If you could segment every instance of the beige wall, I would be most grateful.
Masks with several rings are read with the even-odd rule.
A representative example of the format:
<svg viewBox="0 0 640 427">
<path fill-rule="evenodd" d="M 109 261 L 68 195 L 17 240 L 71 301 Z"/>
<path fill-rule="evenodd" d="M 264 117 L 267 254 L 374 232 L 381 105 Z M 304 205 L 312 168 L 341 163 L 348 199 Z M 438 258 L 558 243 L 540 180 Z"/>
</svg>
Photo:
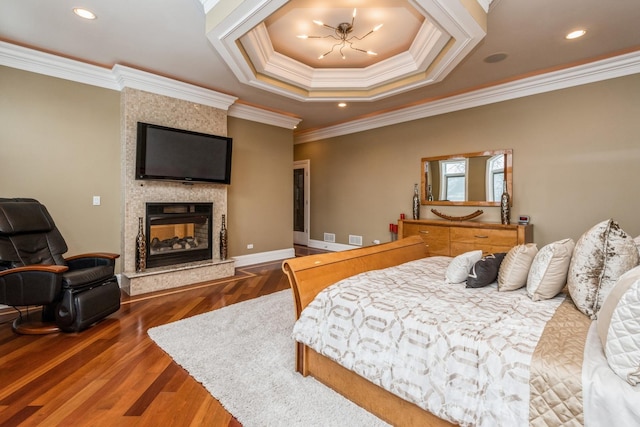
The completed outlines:
<svg viewBox="0 0 640 427">
<path fill-rule="evenodd" d="M 640 74 L 629 76 L 475 108 L 316 142 L 295 145 L 294 160 L 311 159 L 311 239 L 322 240 L 324 232 L 336 233 L 336 243 L 348 243 L 348 234 L 362 235 L 364 244 L 369 246 L 374 239 L 389 241 L 388 224 L 396 221 L 402 211 L 410 218 L 413 183 L 420 183 L 420 161 L 422 157 L 505 148 L 513 148 L 514 186 L 512 220 L 519 214 L 530 214 L 534 227 L 534 238 L 539 246 L 564 237 L 578 238 L 587 229 L 598 221 L 612 217 L 632 236 L 640 235 L 640 221 L 636 218 L 640 207 L 640 197 L 635 189 L 640 179 L 640 88 Z M 481 221 L 499 222 L 499 208 L 485 207 Z M 467 214 L 476 207 L 435 207 L 442 212 L 454 215 Z M 422 206 L 421 217 L 435 218 L 426 206 Z"/>
<path fill-rule="evenodd" d="M 293 131 L 286 129 L 262 124 L 245 120 L 229 117 L 228 122 L 228 132 L 233 138 L 233 152 L 231 184 L 228 191 L 229 231 L 229 250 L 234 256 L 254 254 L 284 249 L 293 248 Z M 247 249 L 248 244 L 253 244 L 253 249 Z"/>
<path fill-rule="evenodd" d="M 98 251 L 120 252 L 120 142 L 119 97 L 118 92 L 0 66 L 0 197 L 33 197 L 46 205 L 70 248 L 67 255 Z M 101 206 L 92 206 L 93 195 L 101 196 Z"/>
<path fill-rule="evenodd" d="M 39 199 L 49 208 L 69 247 L 69 255 L 98 250 L 121 253 L 124 205 L 121 171 L 128 164 L 122 156 L 128 146 L 121 147 L 121 92 L 96 87 L 0 66 L 0 193 L 0 197 L 31 197 Z M 226 133 L 234 139 L 232 181 L 228 194 L 229 257 L 292 248 L 292 182 L 293 136 L 290 130 L 229 117 L 228 128 L 219 127 L 220 133 Z M 102 206 L 92 206 L 92 195 L 101 195 Z M 170 117 L 162 121 L 170 126 L 177 125 Z M 248 243 L 255 244 L 252 250 L 245 249 Z M 116 270 L 122 271 L 121 259 Z M 151 112 L 143 116 L 149 120 Z M 146 183 L 154 188 L 159 185 Z"/>
</svg>

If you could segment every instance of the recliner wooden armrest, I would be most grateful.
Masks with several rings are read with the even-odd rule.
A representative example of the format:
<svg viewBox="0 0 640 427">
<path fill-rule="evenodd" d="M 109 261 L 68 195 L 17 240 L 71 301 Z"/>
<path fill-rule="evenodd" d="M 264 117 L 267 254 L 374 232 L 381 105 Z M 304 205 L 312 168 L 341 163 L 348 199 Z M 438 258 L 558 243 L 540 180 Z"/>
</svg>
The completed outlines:
<svg viewBox="0 0 640 427">
<path fill-rule="evenodd" d="M 104 252 L 97 252 L 95 253 L 90 253 L 80 254 L 72 256 L 65 258 L 65 261 L 72 261 L 77 259 L 90 258 L 104 258 L 112 260 L 114 260 L 120 257 L 120 254 Z"/>
<path fill-rule="evenodd" d="M 41 265 L 31 265 L 20 267 L 12 268 L 5 270 L 0 271 L 0 277 L 10 274 L 14 274 L 18 273 L 39 271 L 43 272 L 47 272 L 55 274 L 59 274 L 63 273 L 69 269 L 67 266 L 51 265 Z"/>
</svg>

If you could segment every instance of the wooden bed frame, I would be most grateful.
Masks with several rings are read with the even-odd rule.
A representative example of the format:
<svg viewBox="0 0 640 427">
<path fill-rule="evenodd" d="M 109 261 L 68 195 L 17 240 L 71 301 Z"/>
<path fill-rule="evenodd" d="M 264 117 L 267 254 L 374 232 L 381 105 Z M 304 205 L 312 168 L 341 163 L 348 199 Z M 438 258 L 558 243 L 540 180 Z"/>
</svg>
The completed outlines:
<svg viewBox="0 0 640 427">
<path fill-rule="evenodd" d="M 428 256 L 427 247 L 420 236 L 414 236 L 384 244 L 341 252 L 307 256 L 284 261 L 282 267 L 289 280 L 293 292 L 297 320 L 302 311 L 315 297 L 321 290 L 338 281 L 362 272 L 389 267 Z M 296 343 L 296 370 L 305 376 L 310 375 L 355 403 L 389 423 L 395 426 L 451 426 L 452 424 L 389 392 L 304 345 Z"/>
</svg>

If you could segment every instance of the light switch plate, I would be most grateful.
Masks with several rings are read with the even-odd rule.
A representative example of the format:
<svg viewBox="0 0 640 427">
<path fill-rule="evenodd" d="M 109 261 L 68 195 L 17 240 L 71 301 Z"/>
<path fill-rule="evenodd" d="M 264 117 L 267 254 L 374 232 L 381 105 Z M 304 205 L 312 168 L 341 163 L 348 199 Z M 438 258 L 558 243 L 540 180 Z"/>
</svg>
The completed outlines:
<svg viewBox="0 0 640 427">
<path fill-rule="evenodd" d="M 99 196 L 93 196 L 93 205 L 95 206 L 99 206 L 101 203 L 101 197 Z"/>
</svg>

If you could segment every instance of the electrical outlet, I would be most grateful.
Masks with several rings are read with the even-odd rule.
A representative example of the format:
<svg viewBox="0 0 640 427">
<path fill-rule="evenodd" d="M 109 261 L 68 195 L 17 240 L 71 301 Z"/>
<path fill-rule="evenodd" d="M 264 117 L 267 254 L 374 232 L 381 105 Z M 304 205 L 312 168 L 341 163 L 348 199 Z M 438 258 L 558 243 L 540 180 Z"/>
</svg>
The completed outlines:
<svg viewBox="0 0 640 427">
<path fill-rule="evenodd" d="M 101 197 L 99 196 L 93 196 L 92 204 L 95 206 L 97 206 L 101 205 Z"/>
<path fill-rule="evenodd" d="M 333 233 L 324 233 L 324 241 L 326 242 L 335 243 L 335 234 Z"/>
</svg>

